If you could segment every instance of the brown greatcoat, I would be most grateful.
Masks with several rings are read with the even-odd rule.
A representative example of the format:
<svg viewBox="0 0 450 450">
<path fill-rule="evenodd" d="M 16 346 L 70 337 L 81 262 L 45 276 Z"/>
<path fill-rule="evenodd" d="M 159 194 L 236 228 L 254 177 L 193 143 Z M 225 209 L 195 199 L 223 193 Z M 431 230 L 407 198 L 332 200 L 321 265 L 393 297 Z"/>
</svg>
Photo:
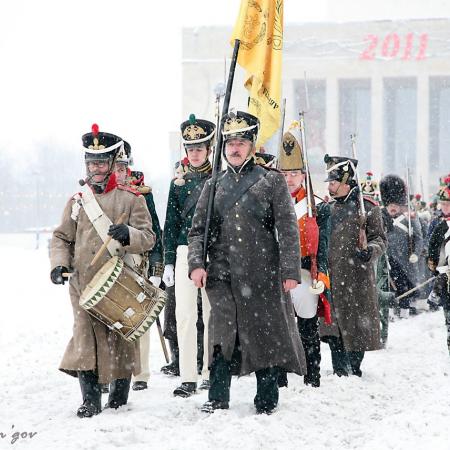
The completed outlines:
<svg viewBox="0 0 450 450">
<path fill-rule="evenodd" d="M 125 378 L 140 372 L 138 344 L 128 342 L 106 326 L 91 316 L 79 306 L 79 299 L 83 290 L 97 272 L 111 256 L 106 250 L 93 267 L 89 267 L 90 262 L 103 243 L 82 207 L 79 211 L 77 221 L 72 218 L 72 206 L 76 200 L 72 199 L 66 205 L 60 226 L 55 229 L 50 246 L 51 269 L 60 266 L 74 269 L 70 282 L 70 295 L 74 317 L 73 335 L 67 347 L 60 366 L 60 370 L 77 377 L 77 371 L 97 370 L 100 383 L 108 383 L 115 379 Z M 124 223 L 129 226 L 130 236 L 130 245 L 123 248 L 123 252 L 139 254 L 148 251 L 153 247 L 155 239 L 150 215 L 143 196 L 117 188 L 105 193 L 95 195 L 100 207 L 113 223 L 117 222 L 122 213 L 127 214 Z"/>
<path fill-rule="evenodd" d="M 211 313 L 209 321 L 209 352 L 211 365 L 214 346 L 219 345 L 226 360 L 231 361 L 237 336 L 241 353 L 240 375 L 269 367 L 278 366 L 301 375 L 306 373 L 304 352 L 296 325 L 293 307 L 290 297 L 283 292 L 282 281 L 288 279 L 300 280 L 300 259 L 298 226 L 290 195 L 283 175 L 278 172 L 264 169 L 249 162 L 238 175 L 230 167 L 227 172 L 220 174 L 214 201 L 213 230 L 208 252 L 210 262 L 207 267 L 206 291 L 211 305 Z M 205 185 L 197 205 L 188 239 L 189 245 L 189 274 L 197 267 L 203 267 L 203 248 L 206 213 L 211 181 L 209 180 Z M 256 182 L 237 198 L 235 193 L 241 191 L 247 177 L 252 177 L 259 174 Z"/>
<path fill-rule="evenodd" d="M 370 261 L 366 263 L 361 261 L 356 255 L 359 232 L 358 213 L 358 193 L 356 189 L 345 199 L 339 199 L 331 204 L 331 232 L 328 256 L 332 298 L 332 314 L 333 324 L 327 327 L 321 319 L 320 332 L 321 337 L 342 335 L 345 351 L 364 351 L 377 350 L 381 348 L 380 337 L 380 324 L 376 283 L 375 268 L 378 257 L 386 251 L 386 239 L 383 227 L 381 209 L 372 202 L 366 199 L 364 203 L 367 217 L 366 232 L 368 245 L 372 250 L 372 255 Z"/>
</svg>

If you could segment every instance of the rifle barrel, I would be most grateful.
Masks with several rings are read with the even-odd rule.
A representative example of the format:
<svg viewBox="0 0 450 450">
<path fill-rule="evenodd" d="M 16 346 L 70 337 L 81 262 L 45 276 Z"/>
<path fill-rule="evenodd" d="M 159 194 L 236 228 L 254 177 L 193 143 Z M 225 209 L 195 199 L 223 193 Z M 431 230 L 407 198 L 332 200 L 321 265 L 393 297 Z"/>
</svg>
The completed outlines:
<svg viewBox="0 0 450 450">
<path fill-rule="evenodd" d="M 204 266 L 206 267 L 207 251 L 208 247 L 209 231 L 211 220 L 215 190 L 218 173 L 220 171 L 221 157 L 223 142 L 223 136 L 219 125 L 217 132 L 216 150 L 215 151 L 213 165 L 212 169 L 211 186 L 209 193 L 204 236 L 203 259 Z M 228 113 L 236 65 L 240 44 L 240 40 L 236 39 L 235 41 L 232 58 L 230 66 L 226 89 L 222 111 L 222 117 Z"/>
</svg>

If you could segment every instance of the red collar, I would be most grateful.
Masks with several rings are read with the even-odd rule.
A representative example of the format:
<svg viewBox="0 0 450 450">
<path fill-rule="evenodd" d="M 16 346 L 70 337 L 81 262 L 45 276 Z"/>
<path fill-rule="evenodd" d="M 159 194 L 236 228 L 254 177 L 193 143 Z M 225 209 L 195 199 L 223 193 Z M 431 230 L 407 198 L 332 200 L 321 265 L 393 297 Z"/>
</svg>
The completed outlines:
<svg viewBox="0 0 450 450">
<path fill-rule="evenodd" d="M 102 194 L 105 194 L 115 189 L 118 185 L 115 172 L 112 172 L 108 180 L 107 184 Z M 92 187 L 91 185 L 90 187 L 93 192 L 95 192 Z"/>
<path fill-rule="evenodd" d="M 296 199 L 298 201 L 302 200 L 306 195 L 306 192 L 303 186 L 300 186 L 297 190 L 291 193 L 291 197 Z"/>
</svg>

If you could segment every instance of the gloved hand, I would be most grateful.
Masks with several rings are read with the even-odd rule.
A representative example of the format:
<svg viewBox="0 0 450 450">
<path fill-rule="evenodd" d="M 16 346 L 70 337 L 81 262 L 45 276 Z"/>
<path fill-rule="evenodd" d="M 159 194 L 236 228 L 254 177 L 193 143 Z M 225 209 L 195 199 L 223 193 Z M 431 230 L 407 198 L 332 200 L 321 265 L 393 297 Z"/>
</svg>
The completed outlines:
<svg viewBox="0 0 450 450">
<path fill-rule="evenodd" d="M 170 287 L 174 285 L 174 266 L 170 264 L 169 264 L 165 266 L 163 275 L 162 279 L 167 287 Z"/>
<path fill-rule="evenodd" d="M 433 291 L 428 295 L 427 302 L 435 306 L 439 306 L 441 301 L 440 297 Z"/>
<path fill-rule="evenodd" d="M 63 266 L 57 266 L 52 270 L 50 275 L 52 283 L 56 284 L 60 284 L 64 285 L 65 282 L 69 280 L 61 275 L 68 272 L 67 268 Z"/>
<path fill-rule="evenodd" d="M 151 276 L 149 279 L 153 286 L 158 287 L 160 286 L 161 282 L 161 277 L 155 276 Z"/>
<path fill-rule="evenodd" d="M 316 294 L 317 295 L 321 294 L 325 291 L 325 287 L 326 289 L 330 289 L 330 278 L 325 273 L 321 272 L 320 271 L 317 275 L 317 282 L 315 286 L 310 286 L 309 290 L 312 294 Z"/>
<path fill-rule="evenodd" d="M 118 241 L 122 246 L 126 246 L 130 244 L 130 237 L 128 225 L 124 224 L 114 225 L 114 224 L 109 227 L 108 235 L 112 236 L 112 238 Z"/>
<path fill-rule="evenodd" d="M 356 250 L 356 255 L 359 260 L 363 262 L 369 262 L 369 261 L 371 258 L 373 250 L 372 247 L 368 246 L 367 249 L 363 250 L 362 250 L 358 248 Z"/>
<path fill-rule="evenodd" d="M 427 263 L 428 267 L 431 272 L 435 272 L 437 267 L 437 264 L 430 258 L 428 258 Z"/>
</svg>

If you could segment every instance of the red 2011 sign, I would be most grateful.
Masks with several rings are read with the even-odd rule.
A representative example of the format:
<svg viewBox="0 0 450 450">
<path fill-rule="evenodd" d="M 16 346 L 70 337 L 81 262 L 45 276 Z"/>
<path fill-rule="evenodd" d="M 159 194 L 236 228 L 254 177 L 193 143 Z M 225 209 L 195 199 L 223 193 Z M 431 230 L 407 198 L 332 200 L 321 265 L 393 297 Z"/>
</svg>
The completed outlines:
<svg viewBox="0 0 450 450">
<path fill-rule="evenodd" d="M 418 36 L 413 33 L 409 33 L 404 36 L 400 36 L 396 33 L 391 33 L 386 35 L 383 39 L 376 35 L 371 34 L 367 36 L 368 46 L 360 55 L 360 59 L 365 60 L 373 60 L 380 57 L 389 59 L 414 60 L 422 60 L 426 58 L 426 52 L 428 44 L 428 34 L 422 34 Z"/>
</svg>

